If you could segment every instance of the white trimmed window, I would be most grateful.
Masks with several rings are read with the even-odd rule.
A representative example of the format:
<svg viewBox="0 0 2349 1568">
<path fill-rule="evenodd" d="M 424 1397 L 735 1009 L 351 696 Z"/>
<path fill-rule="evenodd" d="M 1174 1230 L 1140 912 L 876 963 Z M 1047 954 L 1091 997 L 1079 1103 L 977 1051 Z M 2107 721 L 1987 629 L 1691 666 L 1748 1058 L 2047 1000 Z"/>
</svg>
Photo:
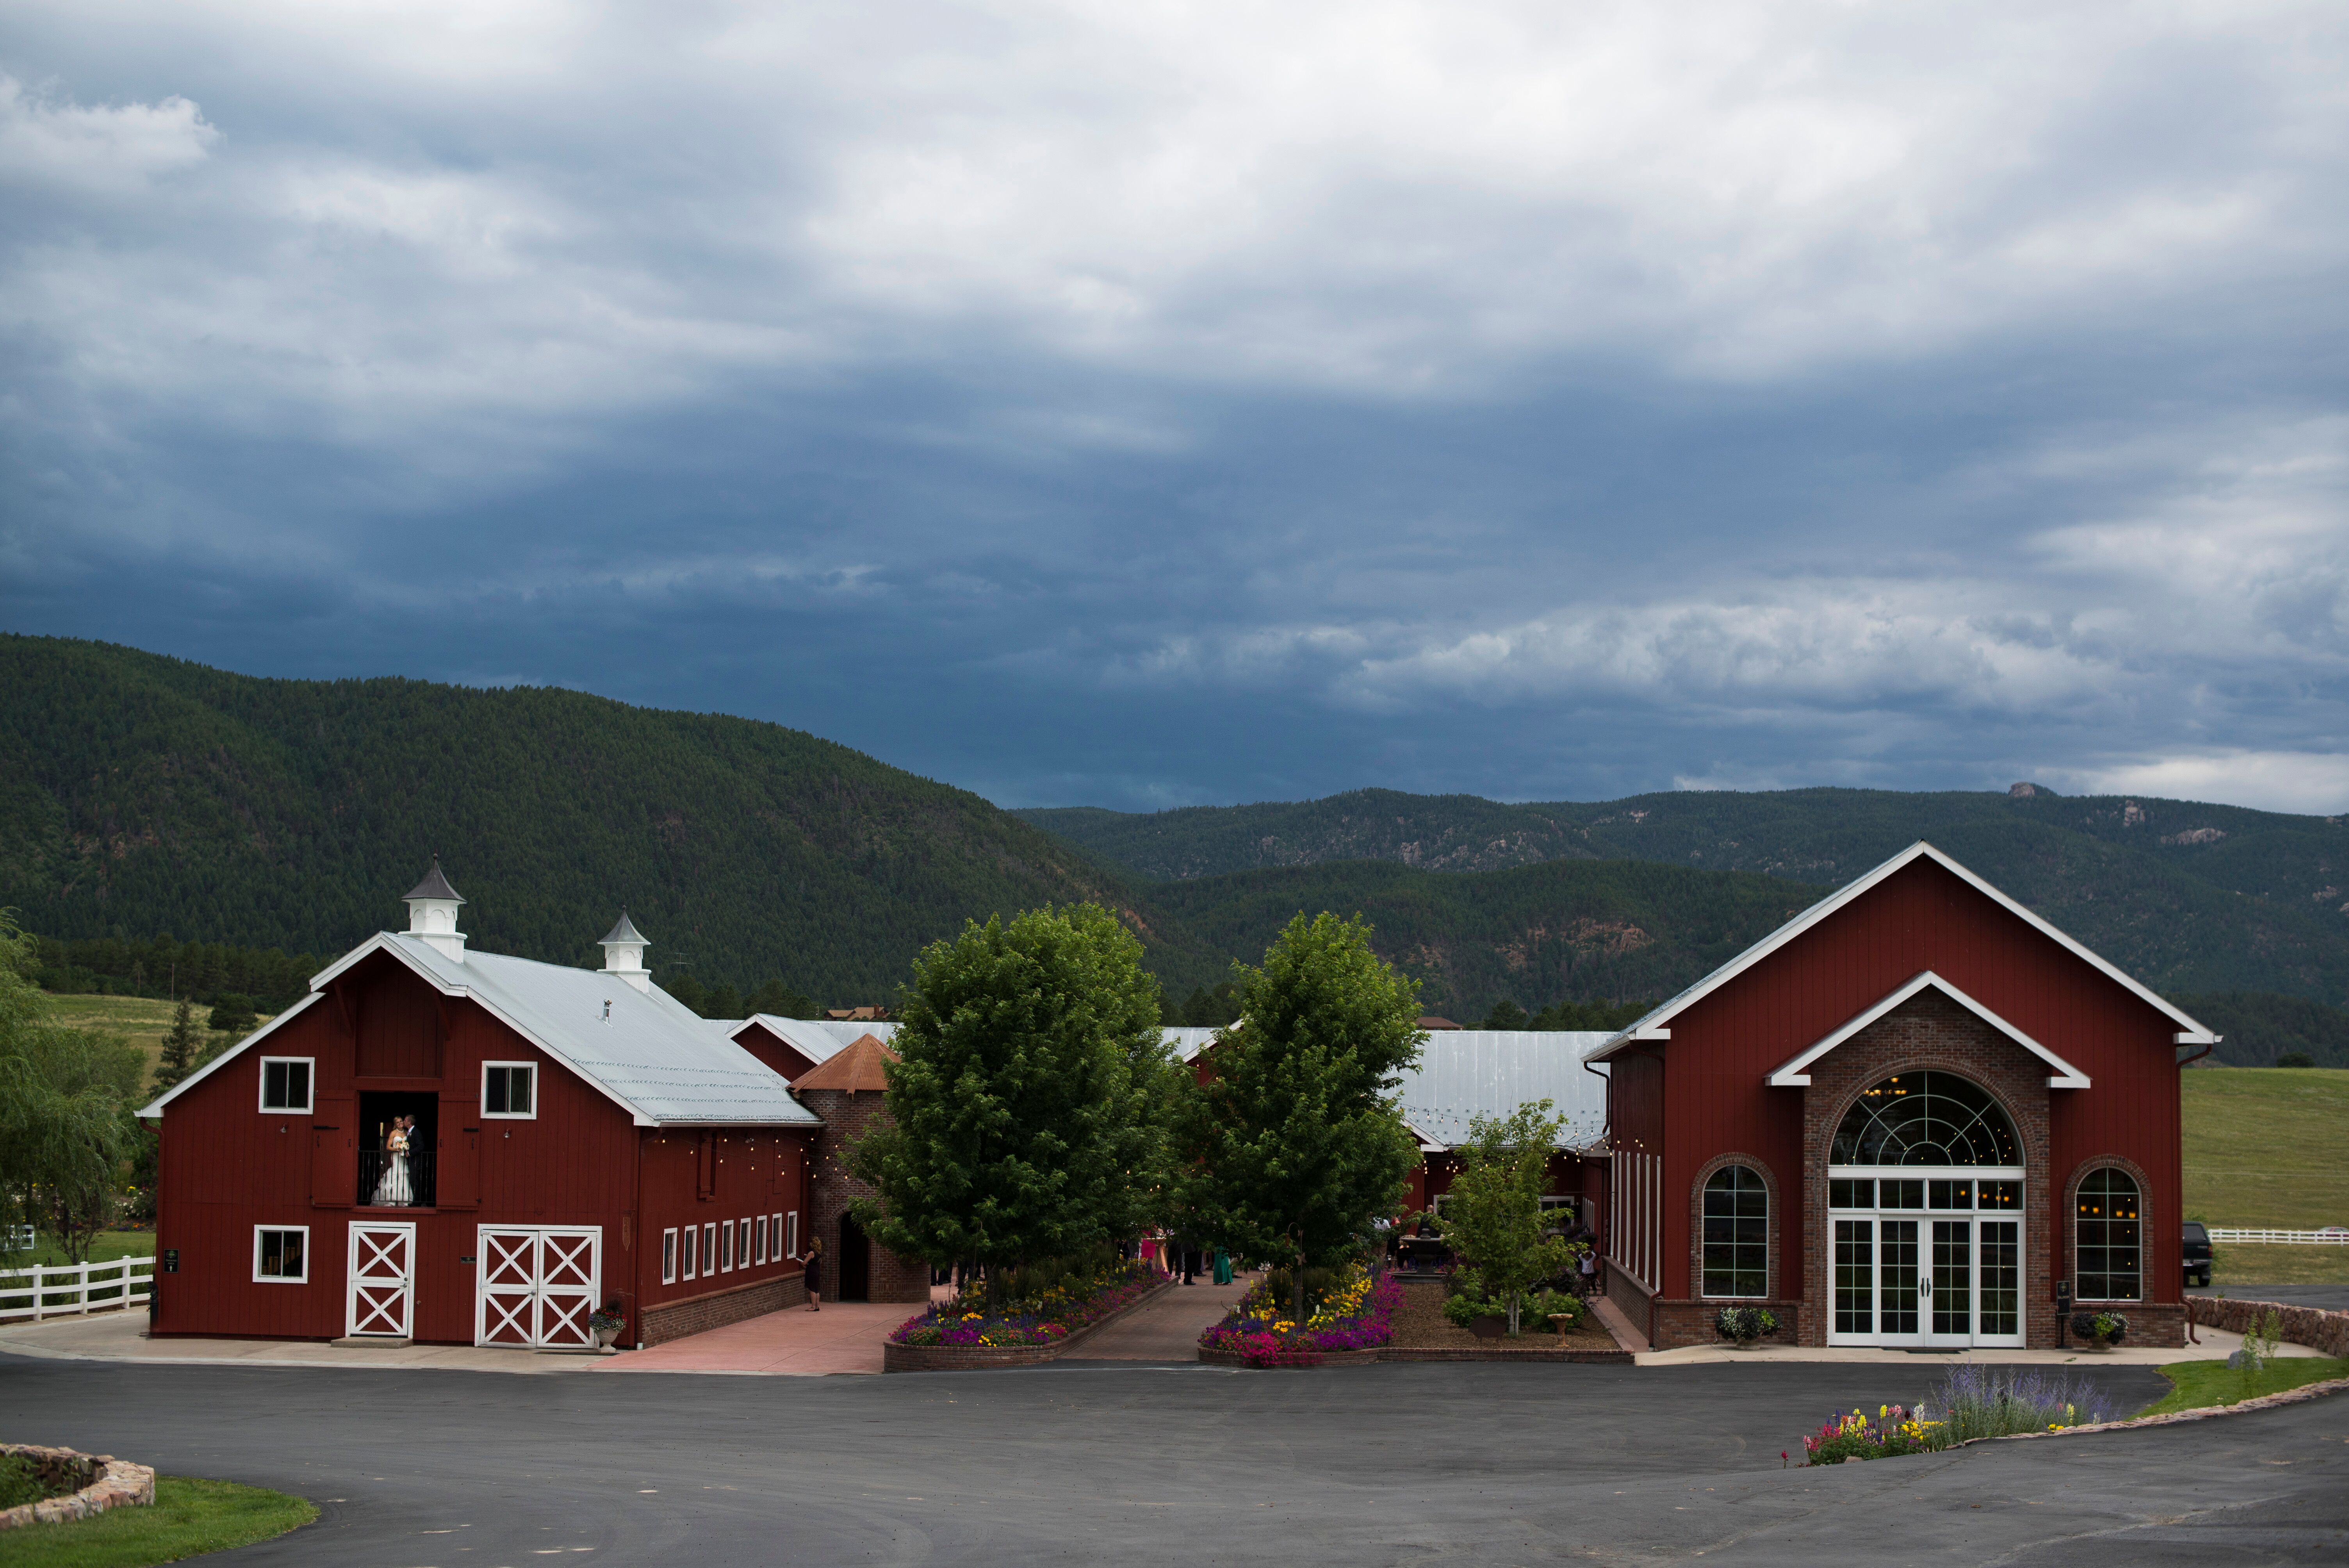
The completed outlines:
<svg viewBox="0 0 2349 1568">
<path fill-rule="evenodd" d="M 713 1222 L 703 1224 L 702 1231 L 703 1272 L 706 1278 L 718 1273 L 718 1246 L 717 1225 Z"/>
<path fill-rule="evenodd" d="M 258 1283 L 307 1284 L 308 1226 L 293 1227 L 255 1227 L 254 1279 Z"/>
<path fill-rule="evenodd" d="M 719 1272 L 731 1272 L 735 1266 L 735 1228 L 734 1222 L 722 1222 L 719 1227 Z"/>
<path fill-rule="evenodd" d="M 781 1217 L 785 1223 L 785 1257 L 795 1260 L 800 1254 L 799 1233 L 799 1212 L 793 1210 Z"/>
<path fill-rule="evenodd" d="M 313 1109 L 314 1057 L 264 1057 L 261 1058 L 259 1108 L 263 1112 L 309 1113 Z"/>
<path fill-rule="evenodd" d="M 664 1284 L 675 1283 L 678 1277 L 678 1233 L 674 1227 L 663 1233 L 660 1280 Z"/>
<path fill-rule="evenodd" d="M 696 1227 L 685 1227 L 682 1233 L 682 1262 L 681 1279 L 690 1281 L 697 1277 L 698 1249 L 697 1244 L 698 1233 Z"/>
<path fill-rule="evenodd" d="M 538 1068 L 534 1062 L 484 1062 L 481 1114 L 488 1118 L 509 1119 L 534 1119 L 536 1114 L 535 1081 Z"/>
<path fill-rule="evenodd" d="M 761 1214 L 755 1218 L 755 1247 L 754 1264 L 763 1266 L 768 1263 L 769 1228 L 767 1215 Z"/>
<path fill-rule="evenodd" d="M 750 1217 L 743 1217 L 737 1222 L 739 1253 L 738 1261 L 740 1267 L 746 1270 L 753 1266 L 752 1238 L 752 1222 Z"/>
</svg>

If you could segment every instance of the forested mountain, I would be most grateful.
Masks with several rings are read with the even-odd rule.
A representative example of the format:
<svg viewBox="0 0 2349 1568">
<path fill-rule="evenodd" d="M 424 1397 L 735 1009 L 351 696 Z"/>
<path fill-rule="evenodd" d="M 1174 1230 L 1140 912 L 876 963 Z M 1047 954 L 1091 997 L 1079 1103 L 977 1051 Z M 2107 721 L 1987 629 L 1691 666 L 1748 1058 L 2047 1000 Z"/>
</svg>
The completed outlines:
<svg viewBox="0 0 2349 1568">
<path fill-rule="evenodd" d="M 651 939 L 657 974 L 686 969 L 746 990 L 779 975 L 823 1001 L 881 1000 L 905 976 L 912 954 L 970 915 L 1085 898 L 1123 905 L 1119 876 L 980 799 L 799 731 L 730 717 L 656 711 L 557 689 L 478 690 L 402 679 L 301 681 L 251 678 L 110 645 L 0 635 L 0 905 L 15 906 L 26 928 L 54 938 L 173 936 L 333 954 L 405 919 L 399 896 L 436 851 L 469 903 L 465 928 L 481 949 L 586 965 L 624 903 Z M 1168 965 L 1188 982 L 1219 977 L 1222 965 L 1177 951 Z"/>
<path fill-rule="evenodd" d="M 2111 959 L 2162 990 L 2272 992 L 2338 1002 L 2349 995 L 2349 829 L 2340 818 L 2302 817 L 2162 799 L 2063 797 L 2035 786 L 2028 794 L 1808 789 L 1765 793 L 1672 792 L 1594 804 L 1506 805 L 1464 796 L 1428 797 L 1368 789 L 1318 801 L 1129 814 L 1087 809 L 1025 810 L 1018 814 L 1143 876 L 1178 882 L 1249 869 L 1375 860 L 1464 873 L 1536 863 L 1628 859 L 1791 878 L 1824 889 L 1847 881 L 1922 837 Z"/>
</svg>

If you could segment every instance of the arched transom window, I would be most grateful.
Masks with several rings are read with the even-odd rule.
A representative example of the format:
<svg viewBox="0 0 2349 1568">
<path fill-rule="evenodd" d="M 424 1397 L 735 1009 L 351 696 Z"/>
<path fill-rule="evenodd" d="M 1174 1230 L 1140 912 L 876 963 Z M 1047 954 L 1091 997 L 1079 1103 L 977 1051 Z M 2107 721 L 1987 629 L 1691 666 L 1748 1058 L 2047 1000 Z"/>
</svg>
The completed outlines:
<svg viewBox="0 0 2349 1568">
<path fill-rule="evenodd" d="M 2021 1166 L 2022 1158 L 2012 1121 L 1986 1091 L 1967 1079 L 1945 1071 L 1921 1070 L 1895 1075 L 1866 1091 L 1845 1116 L 1832 1143 L 1830 1164 L 1851 1166 Z"/>
<path fill-rule="evenodd" d="M 1711 1174 L 1702 1191 L 1702 1293 L 1708 1297 L 1762 1297 L 1767 1295 L 1768 1195 L 1763 1177 L 1744 1165 L 1730 1164 Z"/>
<path fill-rule="evenodd" d="M 2076 1196 L 2077 1299 L 2133 1302 L 2141 1298 L 2141 1230 L 2138 1188 L 2132 1177 L 2123 1171 L 2106 1168 L 2094 1171 L 2083 1179 Z"/>
</svg>

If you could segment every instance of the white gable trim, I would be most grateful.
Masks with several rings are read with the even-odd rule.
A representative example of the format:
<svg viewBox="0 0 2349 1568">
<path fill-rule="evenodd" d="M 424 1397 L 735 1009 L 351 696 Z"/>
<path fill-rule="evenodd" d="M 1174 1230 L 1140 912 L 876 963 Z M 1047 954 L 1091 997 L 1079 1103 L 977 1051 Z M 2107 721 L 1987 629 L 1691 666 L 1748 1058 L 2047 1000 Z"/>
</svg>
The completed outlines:
<svg viewBox="0 0 2349 1568">
<path fill-rule="evenodd" d="M 1772 1088 L 1803 1088 L 1812 1083 L 1807 1069 L 1823 1057 L 1929 987 L 1939 990 L 2049 1065 L 2054 1070 L 2046 1081 L 2050 1088 L 2084 1088 L 2091 1087 L 2091 1079 L 2043 1045 L 1930 970 L 1921 973 L 1766 1077 L 1765 1083 Z"/>
<path fill-rule="evenodd" d="M 2214 1045 L 2220 1037 L 2163 998 L 1927 842 L 1920 841 L 1813 905 L 1701 981 L 1588 1053 L 1585 1060 L 1603 1060 L 1635 1041 L 1669 1039 L 1669 1032 L 1659 1027 L 1921 857 L 1933 861 L 2176 1023 L 2175 1045 Z"/>
<path fill-rule="evenodd" d="M 160 1119 L 169 1102 L 241 1056 L 321 999 L 321 994 L 314 991 L 302 998 L 139 1110 L 136 1114 L 142 1119 Z M 316 1088 L 315 1071 L 313 1078 L 314 1105 Z M 277 1114 L 309 1114 L 286 1112 Z"/>
</svg>

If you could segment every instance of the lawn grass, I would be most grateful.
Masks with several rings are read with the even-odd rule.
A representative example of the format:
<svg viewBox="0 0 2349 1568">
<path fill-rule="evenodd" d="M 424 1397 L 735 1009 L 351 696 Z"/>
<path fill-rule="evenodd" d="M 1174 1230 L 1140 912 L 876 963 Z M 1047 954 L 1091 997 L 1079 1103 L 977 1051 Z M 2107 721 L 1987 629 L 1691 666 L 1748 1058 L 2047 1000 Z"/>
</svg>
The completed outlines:
<svg viewBox="0 0 2349 1568">
<path fill-rule="evenodd" d="M 164 1000 L 114 995 L 44 994 L 44 999 L 57 1021 L 72 1026 L 98 1029 L 130 1040 L 146 1054 L 150 1077 L 160 1057 L 163 1038 L 171 1024 L 176 1004 Z M 221 1038 L 204 1028 L 210 1009 L 197 1006 L 192 1017 L 208 1046 Z M 266 1023 L 269 1016 L 263 1015 L 257 1022 Z"/>
<path fill-rule="evenodd" d="M 88 1262 L 103 1263 L 125 1256 L 148 1256 L 155 1253 L 156 1233 L 151 1227 L 137 1230 L 102 1230 L 92 1241 Z M 60 1266 L 69 1262 L 51 1233 L 36 1231 L 37 1243 L 30 1252 L 11 1254 L 0 1253 L 0 1269 L 18 1269 L 37 1265 Z"/>
<path fill-rule="evenodd" d="M 2312 1383 L 2349 1377 L 2349 1359 L 2297 1357 L 2272 1359 L 2257 1373 L 2230 1368 L 2222 1361 L 2189 1361 L 2163 1366 L 2158 1370 L 2173 1384 L 2173 1391 L 2138 1414 L 2159 1415 L 2190 1409 L 2233 1405 L 2254 1397 L 2282 1392 Z"/>
<path fill-rule="evenodd" d="M 285 1533 L 316 1519 L 318 1509 L 302 1498 L 221 1480 L 159 1476 L 156 1502 L 151 1506 L 117 1509 L 89 1520 L 27 1526 L 0 1533 L 0 1568 L 140 1568 L 237 1546 Z"/>
<path fill-rule="evenodd" d="M 2196 1068 L 2181 1074 L 2185 1213 L 2214 1226 L 2306 1229 L 2349 1222 L 2349 1071 L 2336 1069 Z M 2349 1246 L 2292 1246 L 2219 1243 L 2213 1285 L 2349 1283 Z"/>
</svg>

